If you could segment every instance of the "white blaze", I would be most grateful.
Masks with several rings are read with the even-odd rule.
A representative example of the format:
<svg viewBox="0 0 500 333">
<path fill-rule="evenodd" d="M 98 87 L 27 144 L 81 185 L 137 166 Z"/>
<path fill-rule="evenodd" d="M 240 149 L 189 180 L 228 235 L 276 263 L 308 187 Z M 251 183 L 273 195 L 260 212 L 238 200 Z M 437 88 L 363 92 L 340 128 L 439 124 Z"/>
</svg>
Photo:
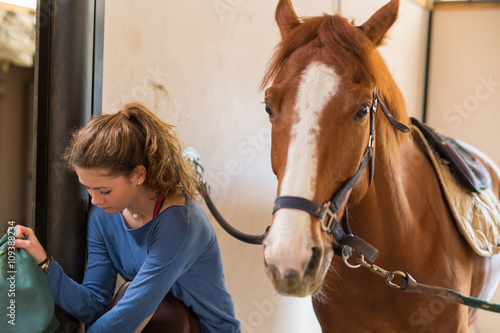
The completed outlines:
<svg viewBox="0 0 500 333">
<path fill-rule="evenodd" d="M 292 125 L 286 168 L 282 181 L 279 196 L 297 196 L 309 199 L 313 198 L 316 181 L 318 159 L 317 152 L 317 139 L 322 111 L 338 90 L 339 78 L 333 69 L 319 62 L 313 62 L 303 71 L 295 106 L 298 121 Z M 301 251 L 308 251 L 310 246 L 309 242 L 311 238 L 310 231 L 310 217 L 308 213 L 292 209 L 280 209 L 275 214 L 273 225 L 273 234 L 276 238 L 270 242 L 279 247 L 272 250 L 279 252 L 278 248 L 285 244 L 289 245 L 293 243 L 302 242 L 306 247 Z M 290 251 L 290 257 L 301 255 L 295 251 Z"/>
<path fill-rule="evenodd" d="M 337 75 L 334 70 L 321 63 L 313 62 L 303 72 L 295 106 L 295 111 L 299 118 L 298 122 L 292 125 L 291 136 L 291 140 L 289 144 L 288 155 L 285 173 L 281 185 L 281 196 L 286 195 L 300 196 L 305 198 L 312 199 L 314 189 L 316 182 L 315 178 L 317 167 L 317 137 L 319 133 L 320 118 L 323 110 L 334 95 L 337 90 L 339 80 Z"/>
</svg>

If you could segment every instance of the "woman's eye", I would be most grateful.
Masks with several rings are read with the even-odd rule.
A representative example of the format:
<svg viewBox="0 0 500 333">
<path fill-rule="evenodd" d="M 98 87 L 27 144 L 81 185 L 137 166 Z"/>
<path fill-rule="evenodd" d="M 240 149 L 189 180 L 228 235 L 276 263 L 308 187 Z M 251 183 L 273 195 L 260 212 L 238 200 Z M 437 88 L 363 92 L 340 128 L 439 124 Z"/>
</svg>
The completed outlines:
<svg viewBox="0 0 500 333">
<path fill-rule="evenodd" d="M 266 99 L 265 104 L 265 109 L 268 114 L 270 118 L 273 118 L 273 112 L 271 107 L 268 101 Z"/>
<path fill-rule="evenodd" d="M 110 194 L 111 190 L 107 191 L 103 191 L 99 192 L 102 194 L 100 195 L 106 195 Z"/>
<path fill-rule="evenodd" d="M 366 118 L 370 111 L 370 106 L 365 104 L 366 105 L 361 106 L 361 108 L 359 109 L 354 117 L 354 120 L 363 120 Z"/>
</svg>

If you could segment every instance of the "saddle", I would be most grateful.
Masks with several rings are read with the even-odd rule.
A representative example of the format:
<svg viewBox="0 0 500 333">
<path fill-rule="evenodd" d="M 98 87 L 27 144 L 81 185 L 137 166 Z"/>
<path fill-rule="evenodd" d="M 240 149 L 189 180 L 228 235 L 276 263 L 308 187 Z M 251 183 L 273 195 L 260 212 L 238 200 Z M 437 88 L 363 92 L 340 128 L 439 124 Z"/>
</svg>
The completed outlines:
<svg viewBox="0 0 500 333">
<path fill-rule="evenodd" d="M 450 169 L 452 170 L 460 183 L 472 192 L 481 193 L 482 189 L 491 188 L 491 176 L 487 169 L 479 160 L 456 141 L 449 137 L 438 133 L 430 126 L 420 122 L 416 118 L 411 118 L 411 123 L 421 131 L 431 148 L 439 153 L 441 157 L 448 161 Z"/>
<path fill-rule="evenodd" d="M 475 252 L 483 257 L 487 257 L 500 253 L 500 202 L 493 192 L 491 175 L 481 161 L 455 140 L 449 137 L 441 135 L 429 126 L 412 118 L 413 132 L 420 141 L 432 163 L 438 177 L 445 198 L 459 230 Z"/>
</svg>

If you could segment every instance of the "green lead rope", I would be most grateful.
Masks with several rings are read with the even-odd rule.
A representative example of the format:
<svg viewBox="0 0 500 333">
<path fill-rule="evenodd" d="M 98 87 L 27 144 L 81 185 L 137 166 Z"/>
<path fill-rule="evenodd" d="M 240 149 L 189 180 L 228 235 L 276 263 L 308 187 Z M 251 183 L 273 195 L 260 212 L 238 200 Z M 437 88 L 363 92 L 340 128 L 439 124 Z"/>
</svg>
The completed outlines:
<svg viewBox="0 0 500 333">
<path fill-rule="evenodd" d="M 348 260 L 351 255 L 350 252 L 343 257 L 345 264 L 352 268 L 357 268 L 361 266 L 368 269 L 373 273 L 383 278 L 388 286 L 392 288 L 399 289 L 404 292 L 414 293 L 418 293 L 443 300 L 443 301 L 450 302 L 497 313 L 500 313 L 500 304 L 492 303 L 487 301 L 464 295 L 456 291 L 442 287 L 418 283 L 409 273 L 401 271 L 388 271 L 374 264 L 366 262 L 363 257 L 355 259 L 359 265 L 355 266 L 348 263 Z"/>
<path fill-rule="evenodd" d="M 448 289 L 444 289 L 448 292 L 461 299 L 463 302 L 462 304 L 466 305 L 470 307 L 482 309 L 488 311 L 499 313 L 500 313 L 500 304 L 495 303 L 491 303 L 483 300 L 468 296 L 465 296 L 453 290 Z"/>
<path fill-rule="evenodd" d="M 493 312 L 500 313 L 500 304 L 492 303 L 476 298 L 470 296 L 466 296 L 454 290 L 441 287 L 423 284 L 416 282 L 414 278 L 408 273 L 402 273 L 402 278 L 398 286 L 402 291 L 409 292 L 415 292 L 423 294 L 449 302 L 465 305 L 471 307 Z"/>
</svg>

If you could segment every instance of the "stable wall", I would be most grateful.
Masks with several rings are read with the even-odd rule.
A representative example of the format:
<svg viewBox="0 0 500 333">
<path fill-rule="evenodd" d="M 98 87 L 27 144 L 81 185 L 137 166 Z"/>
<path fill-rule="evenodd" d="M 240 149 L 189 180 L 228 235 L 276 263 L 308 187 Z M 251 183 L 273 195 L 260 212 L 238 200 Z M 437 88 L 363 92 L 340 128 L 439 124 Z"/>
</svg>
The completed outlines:
<svg viewBox="0 0 500 333">
<path fill-rule="evenodd" d="M 212 197 L 224 217 L 238 228 L 252 234 L 262 234 L 271 221 L 271 214 L 277 183 L 270 166 L 270 126 L 263 106 L 264 94 L 259 89 L 266 65 L 280 36 L 274 21 L 274 12 L 277 1 L 261 0 L 154 0 L 144 1 L 122 0 L 106 0 L 104 54 L 103 113 L 117 112 L 122 104 L 134 100 L 146 104 L 164 120 L 174 125 L 184 146 L 193 146 L 199 151 L 206 179 L 212 188 Z M 310 299 L 284 298 L 276 295 L 264 271 L 262 247 L 240 243 L 225 233 L 212 218 L 222 252 L 228 289 L 234 300 L 238 319 L 242 322 L 243 332 L 284 333 L 320 332 L 310 304 Z M 427 11 L 410 0 L 402 0 L 400 20 L 382 50 L 405 95 L 413 115 L 420 115 L 422 107 L 427 25 Z M 299 15 L 308 16 L 340 11 L 360 24 L 387 1 L 361 0 L 294 0 L 294 5 Z"/>
</svg>

